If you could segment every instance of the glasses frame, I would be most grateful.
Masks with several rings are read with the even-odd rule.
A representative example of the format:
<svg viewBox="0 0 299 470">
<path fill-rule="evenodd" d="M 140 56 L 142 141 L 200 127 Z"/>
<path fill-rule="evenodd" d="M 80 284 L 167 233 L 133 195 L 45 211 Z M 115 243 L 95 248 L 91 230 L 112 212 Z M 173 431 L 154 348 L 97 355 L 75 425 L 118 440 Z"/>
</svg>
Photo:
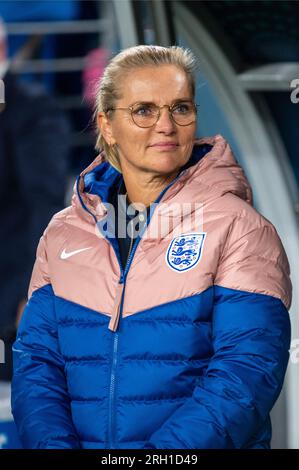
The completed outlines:
<svg viewBox="0 0 299 470">
<path fill-rule="evenodd" d="M 160 117 L 161 113 L 161 109 L 165 107 L 169 107 L 168 108 L 169 115 L 173 122 L 178 125 L 183 127 L 188 126 L 195 122 L 196 122 L 197 114 L 197 109 L 200 105 L 195 103 L 192 101 L 184 100 L 186 101 L 177 102 L 172 105 L 168 105 L 166 104 L 161 106 L 155 105 L 158 109 L 158 112 L 157 117 L 155 123 L 149 126 L 141 126 L 136 123 L 133 117 L 133 111 L 136 106 L 144 104 L 148 104 L 148 103 L 140 102 L 128 107 L 118 107 L 110 108 L 104 112 L 107 113 L 110 111 L 117 110 L 125 110 L 130 111 L 131 118 L 134 124 L 139 127 L 142 128 L 149 128 L 154 127 L 157 123 Z M 172 114 L 173 110 L 174 107 L 180 104 L 186 103 L 190 103 L 194 106 L 195 114 L 195 120 L 187 124 L 178 124 Z"/>
</svg>

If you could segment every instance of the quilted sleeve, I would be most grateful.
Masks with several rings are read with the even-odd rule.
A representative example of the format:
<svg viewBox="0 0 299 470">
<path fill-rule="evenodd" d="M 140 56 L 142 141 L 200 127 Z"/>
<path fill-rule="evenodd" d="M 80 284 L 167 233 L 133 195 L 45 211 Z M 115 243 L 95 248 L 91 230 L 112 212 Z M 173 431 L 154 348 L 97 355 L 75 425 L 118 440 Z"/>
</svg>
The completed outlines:
<svg viewBox="0 0 299 470">
<path fill-rule="evenodd" d="M 253 229 L 248 220 L 240 218 L 233 225 L 227 239 L 214 284 L 214 300 L 212 333 L 213 355 L 203 376 L 199 377 L 191 396 L 179 407 L 149 439 L 143 448 L 193 448 L 198 449 L 215 448 L 246 448 L 269 417 L 269 413 L 280 394 L 289 358 L 290 338 L 290 322 L 288 310 L 291 304 L 291 284 L 288 260 L 276 230 L 270 223 L 260 224 Z"/>
<path fill-rule="evenodd" d="M 24 448 L 80 448 L 80 443 L 72 422 L 69 397 L 64 372 L 64 362 L 59 349 L 54 304 L 54 296 L 47 267 L 46 238 L 45 232 L 39 242 L 29 288 L 29 299 L 23 313 L 19 327 L 16 340 L 13 346 L 13 358 L 14 372 L 12 382 L 12 411 L 19 435 Z"/>
</svg>

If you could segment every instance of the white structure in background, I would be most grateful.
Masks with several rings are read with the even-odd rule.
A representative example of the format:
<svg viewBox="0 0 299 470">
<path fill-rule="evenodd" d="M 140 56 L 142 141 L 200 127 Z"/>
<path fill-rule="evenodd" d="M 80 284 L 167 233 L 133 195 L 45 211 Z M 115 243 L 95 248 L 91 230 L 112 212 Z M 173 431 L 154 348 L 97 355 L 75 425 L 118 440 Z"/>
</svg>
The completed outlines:
<svg viewBox="0 0 299 470">
<path fill-rule="evenodd" d="M 0 423 L 9 423 L 13 421 L 13 417 L 11 411 L 11 386 L 10 382 L 0 382 Z M 1 449 L 8 444 L 8 439 L 6 434 L 0 431 L 0 449 Z"/>
<path fill-rule="evenodd" d="M 5 434 L 0 434 L 0 449 L 4 449 L 3 448 L 7 443 L 7 438 Z"/>
</svg>

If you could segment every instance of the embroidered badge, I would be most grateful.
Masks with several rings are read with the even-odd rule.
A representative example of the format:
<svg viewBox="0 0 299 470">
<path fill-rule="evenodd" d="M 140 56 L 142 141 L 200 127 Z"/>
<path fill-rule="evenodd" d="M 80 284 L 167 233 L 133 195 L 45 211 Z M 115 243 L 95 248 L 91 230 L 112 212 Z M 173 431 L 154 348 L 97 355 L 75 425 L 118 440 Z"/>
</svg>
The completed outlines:
<svg viewBox="0 0 299 470">
<path fill-rule="evenodd" d="M 183 234 L 173 239 L 170 244 L 166 254 L 166 262 L 169 267 L 175 271 L 182 272 L 190 269 L 194 267 L 199 261 L 201 257 L 203 248 L 203 244 L 207 233 L 195 233 Z"/>
</svg>

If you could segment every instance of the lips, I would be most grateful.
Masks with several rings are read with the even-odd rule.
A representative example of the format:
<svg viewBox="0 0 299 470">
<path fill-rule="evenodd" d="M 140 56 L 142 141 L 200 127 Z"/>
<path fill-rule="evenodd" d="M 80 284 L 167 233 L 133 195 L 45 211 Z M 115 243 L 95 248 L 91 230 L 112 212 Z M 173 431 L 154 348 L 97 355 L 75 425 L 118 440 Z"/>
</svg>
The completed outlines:
<svg viewBox="0 0 299 470">
<path fill-rule="evenodd" d="M 174 142 L 158 142 L 158 143 L 151 145 L 151 147 L 155 147 L 168 148 L 173 148 L 178 146 L 178 144 Z"/>
</svg>

